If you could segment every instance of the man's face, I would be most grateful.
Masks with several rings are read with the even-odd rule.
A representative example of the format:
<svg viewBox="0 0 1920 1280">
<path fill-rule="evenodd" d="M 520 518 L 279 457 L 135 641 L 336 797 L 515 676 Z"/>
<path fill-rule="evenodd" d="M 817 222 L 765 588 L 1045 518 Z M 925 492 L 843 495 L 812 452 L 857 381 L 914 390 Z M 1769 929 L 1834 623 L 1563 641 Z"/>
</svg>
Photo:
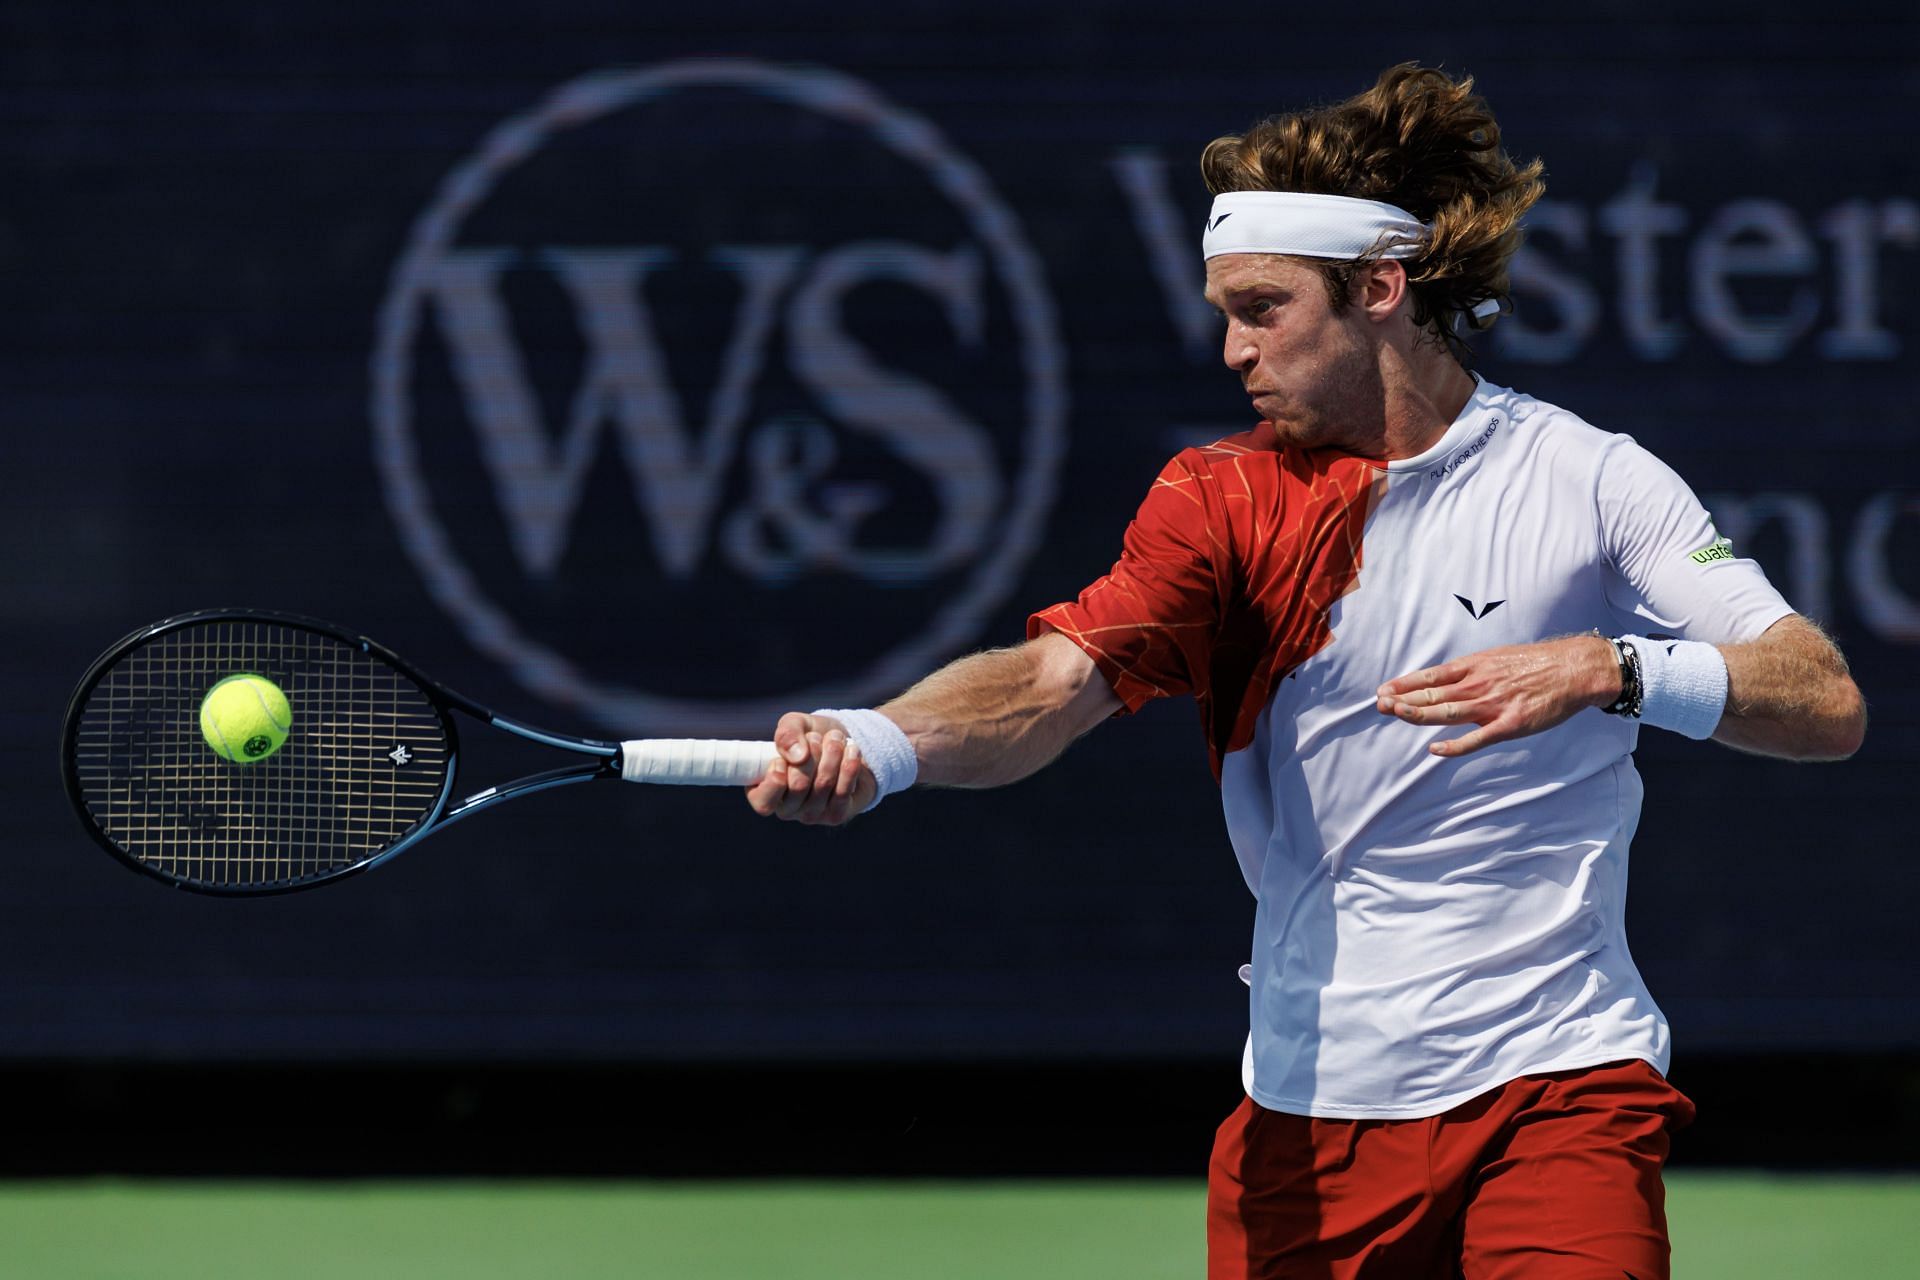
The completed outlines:
<svg viewBox="0 0 1920 1280">
<path fill-rule="evenodd" d="M 1377 355 L 1378 332 L 1362 306 L 1353 304 L 1335 311 L 1319 270 L 1294 260 L 1270 254 L 1226 254 L 1207 260 L 1206 299 L 1225 316 L 1224 362 L 1238 374 L 1260 418 L 1271 421 L 1283 442 L 1307 448 L 1337 446 L 1364 453 L 1381 436 L 1385 397 Z"/>
</svg>

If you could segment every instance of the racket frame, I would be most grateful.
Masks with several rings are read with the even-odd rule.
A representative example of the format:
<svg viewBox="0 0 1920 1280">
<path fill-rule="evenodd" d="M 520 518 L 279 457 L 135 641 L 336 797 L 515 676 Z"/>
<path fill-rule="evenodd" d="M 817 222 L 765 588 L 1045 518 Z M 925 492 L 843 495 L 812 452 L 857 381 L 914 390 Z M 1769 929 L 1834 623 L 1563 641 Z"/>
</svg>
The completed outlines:
<svg viewBox="0 0 1920 1280">
<path fill-rule="evenodd" d="M 620 743 L 558 734 L 503 717 L 432 678 L 380 643 L 320 619 L 290 613 L 248 608 L 214 608 L 181 614 L 137 628 L 105 651 L 85 672 L 69 700 L 63 723 L 60 754 L 64 791 L 91 837 L 120 862 L 145 875 L 182 890 L 216 896 L 253 897 L 288 893 L 328 884 L 380 865 L 435 831 L 507 799 L 576 783 L 620 779 Z M 285 883 L 264 885 L 203 883 L 171 875 L 127 852 L 107 835 L 88 808 L 77 762 L 76 741 L 84 708 L 100 681 L 126 654 L 158 637 L 195 624 L 222 621 L 263 623 L 314 633 L 349 646 L 394 668 L 418 687 L 433 710 L 446 737 L 446 768 L 440 791 L 427 815 L 403 836 L 359 862 Z M 595 757 L 595 762 L 561 767 L 507 781 L 452 802 L 459 776 L 460 736 L 452 712 L 459 711 L 507 733 L 549 746 Z"/>
</svg>

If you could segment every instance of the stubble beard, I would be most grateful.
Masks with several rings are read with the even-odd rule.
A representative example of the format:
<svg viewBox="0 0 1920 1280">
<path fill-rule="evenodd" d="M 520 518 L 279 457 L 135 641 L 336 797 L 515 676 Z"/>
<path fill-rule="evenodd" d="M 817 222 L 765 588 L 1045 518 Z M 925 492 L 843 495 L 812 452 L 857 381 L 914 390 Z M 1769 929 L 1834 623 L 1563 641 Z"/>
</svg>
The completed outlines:
<svg viewBox="0 0 1920 1280">
<path fill-rule="evenodd" d="M 1281 443 L 1305 450 L 1328 448 L 1367 457 L 1379 456 L 1386 448 L 1385 384 L 1377 364 L 1360 348 L 1344 351 L 1341 358 L 1329 365 L 1310 403 L 1296 400 L 1287 406 L 1288 414 L 1272 420 Z"/>
</svg>

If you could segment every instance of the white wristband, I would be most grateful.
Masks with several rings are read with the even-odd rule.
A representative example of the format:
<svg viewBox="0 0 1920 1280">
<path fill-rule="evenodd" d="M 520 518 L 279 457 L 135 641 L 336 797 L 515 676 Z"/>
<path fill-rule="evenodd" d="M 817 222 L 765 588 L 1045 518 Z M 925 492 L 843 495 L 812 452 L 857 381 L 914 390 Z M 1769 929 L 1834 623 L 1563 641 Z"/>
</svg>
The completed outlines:
<svg viewBox="0 0 1920 1280">
<path fill-rule="evenodd" d="M 874 775 L 877 785 L 875 799 L 860 812 L 871 810 L 890 794 L 910 788 L 917 779 L 918 763 L 912 744 L 904 732 L 888 717 L 873 709 L 820 709 L 811 714 L 837 719 L 845 728 L 849 739 L 858 746 L 863 760 Z"/>
<path fill-rule="evenodd" d="M 1638 659 L 1642 686 L 1641 722 L 1695 739 L 1711 738 L 1724 714 L 1728 688 L 1726 662 L 1715 645 L 1697 641 L 1654 640 L 1638 636 L 1623 636 L 1620 640 L 1633 646 Z"/>
</svg>

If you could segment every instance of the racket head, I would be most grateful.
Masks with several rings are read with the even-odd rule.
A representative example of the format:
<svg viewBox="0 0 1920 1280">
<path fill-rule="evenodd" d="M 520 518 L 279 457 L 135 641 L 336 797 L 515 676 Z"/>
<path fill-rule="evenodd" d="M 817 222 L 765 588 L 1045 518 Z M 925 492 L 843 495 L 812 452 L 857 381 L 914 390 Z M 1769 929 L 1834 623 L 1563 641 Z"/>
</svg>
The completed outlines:
<svg viewBox="0 0 1920 1280">
<path fill-rule="evenodd" d="M 124 864 L 176 887 L 213 894 L 281 893 L 320 885 L 377 864 L 427 833 L 446 806 L 455 778 L 459 741 L 444 691 L 385 648 L 323 621 L 261 610 L 206 610 L 167 619 L 136 630 L 102 655 L 81 679 L 69 704 L 62 733 L 61 764 L 68 797 L 93 838 Z M 251 763 L 233 763 L 214 753 L 200 733 L 199 703 L 219 679 L 241 673 L 259 674 L 281 687 L 293 712 L 291 730 L 279 751 Z"/>
</svg>

